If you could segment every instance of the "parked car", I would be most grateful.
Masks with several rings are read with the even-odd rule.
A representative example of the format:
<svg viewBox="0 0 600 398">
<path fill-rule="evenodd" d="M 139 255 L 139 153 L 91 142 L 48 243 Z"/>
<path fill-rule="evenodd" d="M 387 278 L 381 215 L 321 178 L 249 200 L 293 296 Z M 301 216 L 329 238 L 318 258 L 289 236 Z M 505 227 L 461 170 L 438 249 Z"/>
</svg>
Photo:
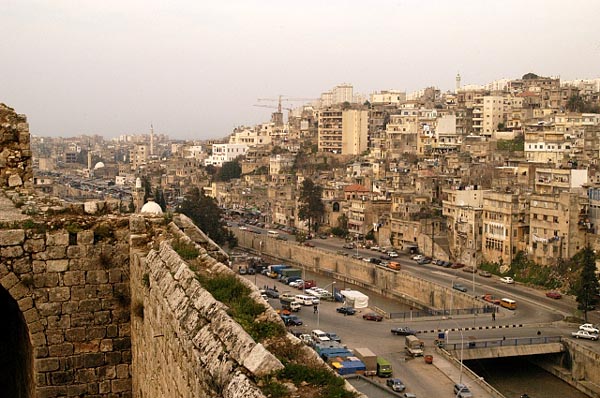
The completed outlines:
<svg viewBox="0 0 600 398">
<path fill-rule="evenodd" d="M 315 246 L 312 242 L 308 241 L 307 241 L 303 243 L 304 246 L 309 247 L 315 247 Z"/>
<path fill-rule="evenodd" d="M 283 321 L 286 326 L 299 326 L 303 324 L 302 320 L 298 317 L 294 315 L 281 315 L 281 317 Z"/>
<path fill-rule="evenodd" d="M 472 398 L 473 396 L 468 387 L 464 384 L 462 384 L 458 383 L 454 385 L 454 393 L 456 398 Z"/>
<path fill-rule="evenodd" d="M 383 320 L 383 316 L 379 314 L 372 312 L 371 312 L 363 315 L 362 317 L 364 320 L 368 320 L 375 321 L 379 322 Z"/>
<path fill-rule="evenodd" d="M 551 291 L 546 293 L 546 296 L 553 299 L 559 299 L 563 296 L 558 292 L 554 291 Z"/>
<path fill-rule="evenodd" d="M 488 271 L 483 270 L 479 272 L 479 274 L 480 276 L 488 278 L 492 276 L 492 274 Z"/>
<path fill-rule="evenodd" d="M 405 336 L 410 335 L 416 335 L 417 332 L 416 331 L 411 329 L 408 327 L 397 327 L 391 329 L 391 333 L 395 335 Z"/>
<path fill-rule="evenodd" d="M 416 394 L 412 393 L 405 393 L 401 396 L 404 398 L 417 398 Z"/>
<path fill-rule="evenodd" d="M 244 275 L 248 274 L 248 269 L 244 267 L 240 267 L 238 271 L 240 275 Z"/>
<path fill-rule="evenodd" d="M 462 292 L 467 292 L 468 289 L 463 285 L 459 283 L 453 283 L 453 289 L 458 290 Z"/>
<path fill-rule="evenodd" d="M 354 243 L 350 242 L 343 244 L 343 246 L 341 247 L 348 249 L 354 249 L 355 247 Z"/>
<path fill-rule="evenodd" d="M 462 271 L 465 272 L 473 273 L 477 273 L 477 269 L 471 266 L 467 266 L 463 268 Z"/>
<path fill-rule="evenodd" d="M 279 298 L 279 293 L 275 290 L 271 289 L 267 289 L 266 288 L 265 293 L 269 298 L 273 298 L 275 299 Z"/>
<path fill-rule="evenodd" d="M 588 332 L 597 334 L 600 333 L 600 330 L 590 323 L 586 323 L 579 326 L 579 330 L 587 331 Z"/>
<path fill-rule="evenodd" d="M 456 262 L 457 263 L 452 263 L 451 268 L 453 269 L 457 269 L 462 268 L 466 265 L 465 264 Z"/>
<path fill-rule="evenodd" d="M 248 268 L 247 272 L 249 276 L 250 275 L 254 275 L 256 273 L 256 269 L 254 268 Z"/>
<path fill-rule="evenodd" d="M 395 258 L 399 256 L 397 252 L 393 251 L 389 251 L 388 253 L 387 251 L 387 255 L 392 258 Z"/>
<path fill-rule="evenodd" d="M 422 257 L 421 259 L 417 260 L 417 263 L 422 265 L 425 264 L 429 263 L 431 262 L 431 258 L 429 257 Z"/>
<path fill-rule="evenodd" d="M 417 261 L 418 261 L 424 258 L 424 255 L 420 254 L 416 254 L 411 257 L 412 260 Z"/>
<path fill-rule="evenodd" d="M 386 254 L 383 254 L 382 256 L 381 254 L 379 258 L 383 260 L 391 260 L 391 257 Z"/>
<path fill-rule="evenodd" d="M 507 277 L 502 277 L 501 276 L 500 281 L 507 284 L 514 284 L 514 282 L 513 278 L 506 276 Z"/>
<path fill-rule="evenodd" d="M 571 335 L 576 338 L 578 339 L 580 338 L 589 339 L 593 341 L 597 340 L 598 338 L 598 334 L 596 333 L 592 333 L 585 330 L 577 330 L 579 331 L 572 332 Z"/>
<path fill-rule="evenodd" d="M 340 343 L 341 341 L 341 339 L 336 333 L 332 332 L 326 332 L 327 338 L 328 336 L 330 340 L 333 341 Z"/>
<path fill-rule="evenodd" d="M 386 385 L 394 391 L 396 392 L 400 392 L 405 391 L 406 387 L 402 381 L 398 378 L 391 378 L 386 381 Z"/>
<path fill-rule="evenodd" d="M 336 308 L 336 310 L 339 314 L 340 313 L 348 315 L 353 315 L 356 313 L 356 309 L 355 309 L 352 307 L 342 306 L 344 307 L 340 307 Z"/>
</svg>

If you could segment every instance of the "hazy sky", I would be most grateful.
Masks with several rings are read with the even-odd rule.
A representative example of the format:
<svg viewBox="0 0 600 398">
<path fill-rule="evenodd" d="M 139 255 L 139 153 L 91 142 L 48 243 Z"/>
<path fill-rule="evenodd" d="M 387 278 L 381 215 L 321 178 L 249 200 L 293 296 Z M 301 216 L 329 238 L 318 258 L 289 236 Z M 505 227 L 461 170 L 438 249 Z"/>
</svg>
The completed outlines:
<svg viewBox="0 0 600 398">
<path fill-rule="evenodd" d="M 0 100 L 28 117 L 32 135 L 70 136 L 84 133 L 111 136 L 128 133 L 146 133 L 153 122 L 156 131 L 177 138 L 207 139 L 227 136 L 233 127 L 268 121 L 271 109 L 254 107 L 257 98 L 275 98 L 279 95 L 314 98 L 343 81 L 354 85 L 355 92 L 367 94 L 382 89 L 414 90 L 433 85 L 445 90 L 453 89 L 456 72 L 460 72 L 463 84 L 482 84 L 499 78 L 517 78 L 530 71 L 542 75 L 559 75 L 564 79 L 600 77 L 600 0 L 474 0 L 320 1 L 193 0 L 0 0 Z"/>
</svg>

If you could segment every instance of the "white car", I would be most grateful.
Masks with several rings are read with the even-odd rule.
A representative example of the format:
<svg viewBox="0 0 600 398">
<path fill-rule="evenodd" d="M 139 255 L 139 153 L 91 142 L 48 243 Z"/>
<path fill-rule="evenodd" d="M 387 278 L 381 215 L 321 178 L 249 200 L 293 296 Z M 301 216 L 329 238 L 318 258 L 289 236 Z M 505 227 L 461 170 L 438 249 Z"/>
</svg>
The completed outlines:
<svg viewBox="0 0 600 398">
<path fill-rule="evenodd" d="M 579 330 L 585 331 L 591 333 L 597 334 L 600 333 L 600 330 L 590 323 L 586 323 L 579 326 Z"/>
<path fill-rule="evenodd" d="M 505 277 L 500 278 L 500 281 L 507 284 L 513 284 L 514 282 L 513 278 L 507 276 Z"/>
<path fill-rule="evenodd" d="M 589 332 L 584 330 L 577 330 L 579 331 L 572 332 L 571 335 L 576 338 L 580 338 L 589 339 L 593 341 L 597 340 L 598 338 L 598 334 Z"/>
<path fill-rule="evenodd" d="M 288 285 L 292 287 L 297 287 L 303 284 L 305 282 L 302 280 L 297 280 L 292 282 Z"/>
<path fill-rule="evenodd" d="M 424 258 L 425 257 L 421 254 L 416 254 L 411 257 L 412 260 L 418 261 Z"/>
<path fill-rule="evenodd" d="M 398 253 L 397 253 L 394 251 L 390 251 L 386 254 L 390 257 L 393 258 L 398 257 Z"/>
</svg>

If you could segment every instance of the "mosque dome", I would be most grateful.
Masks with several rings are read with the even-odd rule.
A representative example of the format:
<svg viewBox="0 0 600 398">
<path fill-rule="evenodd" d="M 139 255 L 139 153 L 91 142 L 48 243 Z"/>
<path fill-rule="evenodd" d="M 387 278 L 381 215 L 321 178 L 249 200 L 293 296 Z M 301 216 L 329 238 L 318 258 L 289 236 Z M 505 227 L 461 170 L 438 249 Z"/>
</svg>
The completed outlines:
<svg viewBox="0 0 600 398">
<path fill-rule="evenodd" d="M 105 164 L 104 163 L 100 161 L 99 163 L 98 161 L 94 167 L 94 170 L 97 170 L 105 167 Z"/>
<path fill-rule="evenodd" d="M 151 200 L 150 200 L 142 206 L 140 213 L 147 214 L 156 215 L 160 215 L 164 214 L 159 204 Z"/>
</svg>

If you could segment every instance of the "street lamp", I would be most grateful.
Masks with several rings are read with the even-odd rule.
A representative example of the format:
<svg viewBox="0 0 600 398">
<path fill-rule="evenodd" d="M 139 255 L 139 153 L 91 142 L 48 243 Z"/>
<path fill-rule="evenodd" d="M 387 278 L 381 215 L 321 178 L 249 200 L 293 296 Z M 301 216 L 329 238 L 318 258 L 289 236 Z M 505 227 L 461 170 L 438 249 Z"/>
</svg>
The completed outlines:
<svg viewBox="0 0 600 398">
<path fill-rule="evenodd" d="M 462 384 L 463 364 L 463 358 L 464 340 L 464 336 L 461 328 L 455 320 L 454 322 L 457 326 L 458 331 L 460 332 L 461 340 L 460 361 L 460 363 L 459 384 Z M 448 344 L 449 336 L 449 330 L 445 330 L 446 336 L 446 341 Z"/>
</svg>

